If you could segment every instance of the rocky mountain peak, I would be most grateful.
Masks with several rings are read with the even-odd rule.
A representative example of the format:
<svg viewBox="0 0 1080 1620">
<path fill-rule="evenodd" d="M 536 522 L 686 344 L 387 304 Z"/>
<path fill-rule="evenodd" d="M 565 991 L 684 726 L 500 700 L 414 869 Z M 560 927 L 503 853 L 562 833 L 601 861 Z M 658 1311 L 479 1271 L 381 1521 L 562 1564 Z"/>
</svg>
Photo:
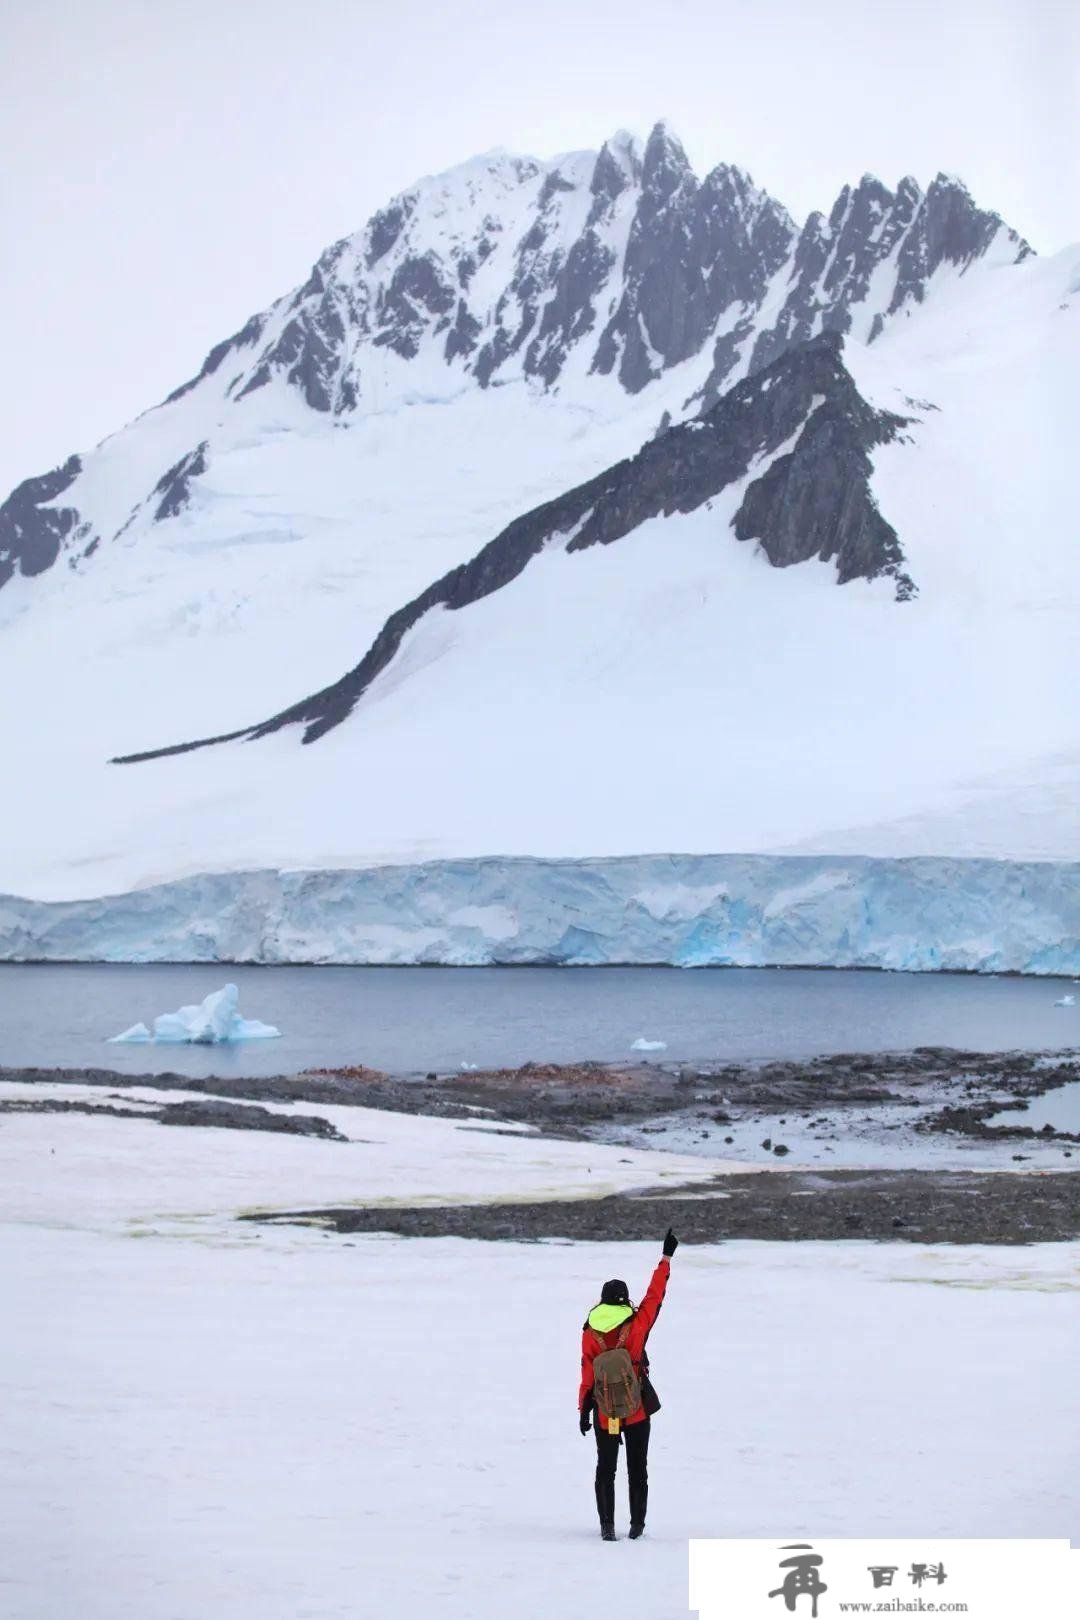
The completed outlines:
<svg viewBox="0 0 1080 1620">
<path fill-rule="evenodd" d="M 210 354 L 198 382 L 231 357 L 242 368 L 225 392 L 240 400 L 281 375 L 316 410 L 339 415 L 365 409 L 369 374 L 382 375 L 372 350 L 412 361 L 424 347 L 436 345 L 445 364 L 471 374 L 482 387 L 517 376 L 557 388 L 572 350 L 585 345 L 592 373 L 616 374 L 628 393 L 640 392 L 670 367 L 714 348 L 700 398 L 712 399 L 737 376 L 768 363 L 787 345 L 831 328 L 872 340 L 890 315 L 921 297 L 942 262 L 969 264 L 1002 240 L 1017 258 L 1031 250 L 993 215 L 981 212 L 955 178 L 939 173 L 926 194 L 907 176 L 893 193 L 873 174 L 843 188 L 827 214 L 813 212 L 800 233 L 781 204 L 756 188 L 746 171 L 722 162 L 699 182 L 671 126 L 660 121 L 642 145 L 622 130 L 593 154 L 574 154 L 547 164 L 497 151 L 420 182 L 377 213 L 361 233 L 328 249 L 303 287 Z M 867 306 L 872 272 L 889 261 L 892 276 L 875 308 Z M 787 289 L 779 311 L 766 316 L 765 290 L 780 273 Z"/>
<path fill-rule="evenodd" d="M 889 320 L 923 301 L 940 267 L 1016 262 L 1032 250 L 995 215 L 979 209 L 956 177 L 939 173 L 925 194 L 910 176 L 893 191 L 869 173 L 840 191 L 828 213 L 813 212 L 799 231 L 783 206 L 739 167 L 721 162 L 699 181 L 671 127 L 658 122 L 644 142 L 618 131 L 595 153 L 572 153 L 548 162 L 496 151 L 418 181 L 375 213 L 362 230 L 338 240 L 320 255 L 304 283 L 211 350 L 197 376 L 168 396 L 164 410 L 199 394 L 207 403 L 187 442 L 176 442 L 148 480 L 141 456 L 133 456 L 130 504 L 121 524 L 101 525 L 83 508 L 82 471 L 63 470 L 65 503 L 50 494 L 58 474 L 27 481 L 0 510 L 0 584 L 14 572 L 38 573 L 78 540 L 84 555 L 147 512 L 170 521 L 187 503 L 150 497 L 181 466 L 184 492 L 213 462 L 216 437 L 230 409 L 274 388 L 319 416 L 347 422 L 416 397 L 417 366 L 423 367 L 423 395 L 515 382 L 540 390 L 587 389 L 590 377 L 615 378 L 628 395 L 642 394 L 674 367 L 687 367 L 683 410 L 710 405 L 738 380 L 768 366 L 788 348 L 834 330 L 872 343 Z"/>
<path fill-rule="evenodd" d="M 621 131 L 603 144 L 597 156 L 590 187 L 592 195 L 613 200 L 630 187 L 640 186 L 642 174 L 642 157 L 638 142 L 627 132 Z"/>
<path fill-rule="evenodd" d="M 999 255 L 1003 262 L 1018 262 L 1032 253 L 1030 245 L 1003 222 L 997 213 L 977 208 L 965 183 L 954 175 L 939 171 L 928 189 L 923 204 L 921 224 L 925 250 L 924 259 L 931 275 L 942 261 L 966 266 L 981 257 L 999 241 Z"/>
<path fill-rule="evenodd" d="M 634 181 L 625 166 L 620 163 L 606 142 L 598 154 L 590 186 L 591 193 L 596 197 L 613 201 Z"/>
<path fill-rule="evenodd" d="M 662 205 L 683 187 L 696 188 L 698 183 L 681 143 L 665 123 L 661 122 L 654 126 L 646 142 L 643 159 L 641 185 L 643 194 L 654 201 L 654 205 Z"/>
</svg>

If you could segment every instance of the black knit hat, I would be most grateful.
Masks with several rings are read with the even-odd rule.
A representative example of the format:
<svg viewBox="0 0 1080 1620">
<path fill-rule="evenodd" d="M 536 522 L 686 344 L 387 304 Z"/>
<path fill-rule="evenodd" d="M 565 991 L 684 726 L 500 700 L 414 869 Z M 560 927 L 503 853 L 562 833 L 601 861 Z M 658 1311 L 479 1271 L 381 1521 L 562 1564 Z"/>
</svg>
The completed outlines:
<svg viewBox="0 0 1080 1620">
<path fill-rule="evenodd" d="M 629 1305 L 630 1301 L 628 1287 L 624 1280 L 618 1279 L 612 1279 L 604 1283 L 601 1292 L 601 1303 L 612 1305 Z"/>
</svg>

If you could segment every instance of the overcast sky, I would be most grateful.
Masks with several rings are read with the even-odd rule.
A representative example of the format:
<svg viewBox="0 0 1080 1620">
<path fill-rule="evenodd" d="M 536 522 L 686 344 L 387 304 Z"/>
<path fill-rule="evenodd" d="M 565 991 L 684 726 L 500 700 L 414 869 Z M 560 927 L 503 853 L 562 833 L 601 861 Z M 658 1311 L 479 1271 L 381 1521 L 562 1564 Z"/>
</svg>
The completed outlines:
<svg viewBox="0 0 1080 1620">
<path fill-rule="evenodd" d="M 318 253 L 414 179 L 496 146 L 543 156 L 597 144 L 621 126 L 644 132 L 662 116 L 680 136 L 700 173 L 721 159 L 743 164 L 800 219 L 868 169 L 891 184 L 908 171 L 925 183 L 941 168 L 961 174 L 981 204 L 994 208 L 1045 253 L 1080 239 L 1080 6 L 1068 0 L 554 0 L 524 5 L 511 0 L 293 0 L 0 0 L 0 119 L 3 155 L 3 382 L 0 491 L 97 441 L 194 372 L 211 345 L 301 279 Z"/>
</svg>

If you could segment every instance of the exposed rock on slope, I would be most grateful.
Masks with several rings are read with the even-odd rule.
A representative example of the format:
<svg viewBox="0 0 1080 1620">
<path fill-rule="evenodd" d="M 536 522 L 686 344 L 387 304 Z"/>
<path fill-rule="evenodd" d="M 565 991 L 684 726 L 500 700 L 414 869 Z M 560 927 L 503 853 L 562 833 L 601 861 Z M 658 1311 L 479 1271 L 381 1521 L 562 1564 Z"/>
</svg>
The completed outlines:
<svg viewBox="0 0 1080 1620">
<path fill-rule="evenodd" d="M 569 553 L 616 542 L 655 516 L 692 512 L 784 447 L 791 446 L 749 484 L 734 522 L 739 539 L 757 538 L 773 566 L 836 558 L 839 581 L 895 576 L 899 601 L 914 593 L 897 536 L 878 511 L 869 489 L 870 449 L 895 437 L 906 419 L 873 409 L 861 398 L 841 358 L 842 340 L 832 332 L 787 352 L 769 368 L 738 385 L 701 417 L 671 428 L 642 447 L 636 456 L 515 521 L 466 564 L 456 567 L 388 619 L 362 660 L 339 681 L 253 728 L 126 757 L 116 762 L 130 763 L 240 738 L 260 738 L 289 725 L 304 725 L 304 742 L 312 742 L 346 719 L 370 684 L 391 664 L 408 630 L 433 609 L 462 610 L 508 584 L 548 545 L 562 538 Z"/>
<path fill-rule="evenodd" d="M 80 457 L 73 454 L 62 466 L 48 473 L 25 480 L 12 493 L 0 508 L 0 587 L 17 571 L 28 577 L 42 573 L 55 562 L 65 541 L 78 532 L 81 516 L 75 508 L 55 504 L 77 479 L 82 469 Z"/>
</svg>

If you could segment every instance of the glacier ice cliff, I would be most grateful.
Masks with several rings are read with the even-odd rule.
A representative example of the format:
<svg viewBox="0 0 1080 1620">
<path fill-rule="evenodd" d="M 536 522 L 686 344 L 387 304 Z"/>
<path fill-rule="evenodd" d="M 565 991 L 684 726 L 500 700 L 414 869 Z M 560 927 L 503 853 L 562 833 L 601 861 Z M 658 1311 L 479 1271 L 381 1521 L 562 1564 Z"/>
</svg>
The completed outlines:
<svg viewBox="0 0 1080 1620">
<path fill-rule="evenodd" d="M 1080 864 L 979 859 L 740 855 L 645 855 L 594 859 L 477 858 L 349 870 L 269 870 L 201 875 L 98 899 L 54 903 L 0 896 L 0 960 L 490 965 L 494 964 L 861 967 L 911 971 L 951 970 L 1080 975 Z"/>
</svg>

